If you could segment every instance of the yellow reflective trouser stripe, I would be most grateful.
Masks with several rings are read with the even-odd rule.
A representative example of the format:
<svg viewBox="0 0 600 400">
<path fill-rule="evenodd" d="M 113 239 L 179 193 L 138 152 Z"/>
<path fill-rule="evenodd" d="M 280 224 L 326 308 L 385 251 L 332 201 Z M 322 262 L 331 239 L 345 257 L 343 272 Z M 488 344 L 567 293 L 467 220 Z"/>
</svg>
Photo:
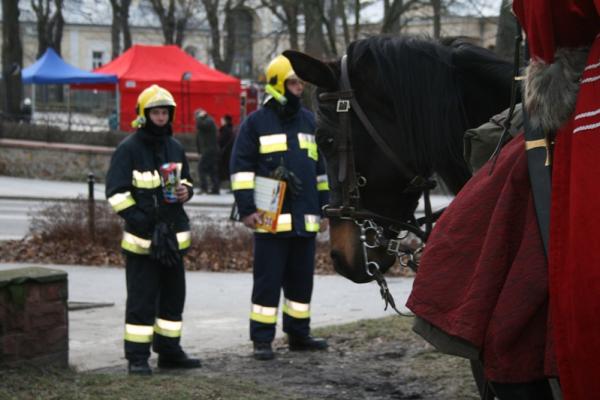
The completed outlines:
<svg viewBox="0 0 600 400">
<path fill-rule="evenodd" d="M 319 222 L 320 224 L 320 216 L 316 215 L 308 214 L 306 214 L 304 218 L 305 220 L 305 230 L 308 232 L 318 232 L 320 227 Z"/>
<path fill-rule="evenodd" d="M 151 240 L 138 237 L 128 232 L 124 232 L 123 237 L 121 243 L 122 248 L 133 253 L 142 255 L 146 255 L 150 253 Z"/>
<path fill-rule="evenodd" d="M 115 212 L 119 212 L 127 208 L 136 204 L 135 200 L 132 196 L 130 191 L 122 193 L 117 193 L 107 199 L 109 203 Z"/>
<path fill-rule="evenodd" d="M 176 235 L 178 243 L 178 246 L 179 250 L 183 250 L 188 248 L 191 244 L 191 232 L 189 231 L 185 231 L 183 232 L 178 232 Z"/>
<path fill-rule="evenodd" d="M 231 175 L 231 184 L 232 190 L 254 189 L 255 185 L 255 172 L 239 172 Z"/>
<path fill-rule="evenodd" d="M 281 151 L 286 151 L 288 147 L 287 146 L 287 136 L 284 132 L 280 134 L 263 135 L 259 137 L 260 144 L 259 151 L 262 154 Z"/>
<path fill-rule="evenodd" d="M 288 299 L 285 299 L 282 311 L 288 315 L 294 318 L 305 319 L 310 317 L 310 304 L 300 303 L 292 301 Z"/>
<path fill-rule="evenodd" d="M 252 304 L 252 307 L 250 315 L 251 320 L 263 323 L 270 324 L 275 324 L 277 320 L 277 307 L 269 307 L 261 306 L 256 304 Z"/>
<path fill-rule="evenodd" d="M 161 182 L 160 177 L 158 171 L 155 170 L 151 172 L 152 171 L 139 172 L 141 171 L 134 170 L 133 173 L 132 186 L 139 188 L 150 189 L 155 188 L 161 186 Z"/>
<path fill-rule="evenodd" d="M 153 334 L 153 326 L 126 324 L 125 327 L 125 340 L 132 342 L 141 343 L 151 343 Z"/>
<path fill-rule="evenodd" d="M 181 336 L 182 326 L 182 321 L 171 321 L 157 318 L 154 327 L 154 332 L 163 336 L 175 338 Z"/>
<path fill-rule="evenodd" d="M 317 189 L 318 191 L 322 191 L 329 190 L 328 179 L 326 174 L 322 174 L 324 175 L 318 175 L 317 178 Z"/>
</svg>

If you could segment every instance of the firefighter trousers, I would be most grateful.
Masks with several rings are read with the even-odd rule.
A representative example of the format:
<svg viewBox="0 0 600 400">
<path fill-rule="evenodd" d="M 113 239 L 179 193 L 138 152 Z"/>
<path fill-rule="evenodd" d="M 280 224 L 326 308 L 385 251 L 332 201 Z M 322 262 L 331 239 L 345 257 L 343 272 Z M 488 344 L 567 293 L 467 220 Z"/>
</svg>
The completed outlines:
<svg viewBox="0 0 600 400">
<path fill-rule="evenodd" d="M 154 351 L 161 354 L 175 354 L 181 352 L 180 341 L 183 309 L 185 298 L 185 278 L 183 260 L 177 267 L 166 267 L 144 255 L 134 255 L 127 253 L 126 258 L 126 284 L 127 288 L 125 341 L 124 345 L 126 359 L 132 361 L 149 359 L 150 355 L 150 348 L 151 344 Z"/>
<path fill-rule="evenodd" d="M 283 331 L 290 335 L 302 337 L 308 336 L 310 332 L 310 303 L 313 286 L 315 247 L 315 237 L 287 237 L 281 238 L 269 235 L 255 235 L 254 246 L 252 309 L 250 320 L 250 339 L 255 342 L 271 342 L 275 335 L 277 312 L 282 287 L 284 295 L 283 312 Z"/>
</svg>

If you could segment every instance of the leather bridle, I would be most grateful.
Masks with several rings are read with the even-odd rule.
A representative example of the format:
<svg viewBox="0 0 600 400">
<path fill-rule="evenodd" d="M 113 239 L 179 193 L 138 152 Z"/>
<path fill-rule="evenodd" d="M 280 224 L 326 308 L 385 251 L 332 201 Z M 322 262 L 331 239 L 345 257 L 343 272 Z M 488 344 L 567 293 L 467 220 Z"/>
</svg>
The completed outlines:
<svg viewBox="0 0 600 400">
<path fill-rule="evenodd" d="M 341 58 L 341 73 L 339 81 L 339 90 L 334 92 L 322 92 L 317 96 L 320 102 L 335 101 L 335 109 L 339 122 L 339 136 L 336 140 L 336 150 L 339 161 L 339 168 L 336 179 L 341 191 L 341 204 L 337 206 L 326 206 L 323 213 L 328 217 L 353 221 L 360 229 L 360 238 L 364 259 L 366 273 L 376 279 L 380 286 L 382 296 L 386 302 L 386 309 L 388 303 L 397 311 L 378 263 L 368 259 L 368 250 L 378 248 L 384 248 L 388 254 L 396 256 L 400 262 L 416 271 L 418 266 L 417 260 L 431 231 L 433 224 L 443 211 L 431 212 L 430 191 L 437 185 L 434 180 L 427 179 L 416 173 L 397 156 L 370 121 L 355 97 L 350 83 L 346 54 Z M 425 216 L 418 219 L 413 215 L 409 220 L 403 221 L 386 217 L 361 207 L 360 200 L 360 188 L 367 186 L 367 180 L 356 171 L 350 116 L 350 112 L 354 112 L 372 139 L 403 177 L 410 182 L 404 193 L 423 193 L 425 204 Z M 415 250 L 403 243 L 409 232 L 420 239 L 422 245 Z"/>
</svg>

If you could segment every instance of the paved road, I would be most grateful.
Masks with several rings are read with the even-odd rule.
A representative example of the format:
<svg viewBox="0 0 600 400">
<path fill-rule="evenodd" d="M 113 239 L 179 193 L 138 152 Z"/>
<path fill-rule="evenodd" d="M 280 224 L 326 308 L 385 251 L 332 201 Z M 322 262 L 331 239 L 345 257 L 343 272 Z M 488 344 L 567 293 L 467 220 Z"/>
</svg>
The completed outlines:
<svg viewBox="0 0 600 400">
<path fill-rule="evenodd" d="M 111 307 L 95 308 L 69 312 L 69 332 L 70 364 L 80 370 L 88 370 L 124 364 L 123 351 L 124 310 L 126 297 L 124 269 L 104 267 L 90 267 L 57 265 L 48 267 L 68 272 L 69 301 L 101 303 L 114 303 Z M 194 271 L 187 273 L 187 292 L 182 343 L 189 352 L 200 357 L 232 347 L 247 344 L 249 353 L 248 324 L 252 278 L 250 273 L 211 273 Z M 312 306 L 312 326 L 316 327 L 343 323 L 365 319 L 394 315 L 393 310 L 384 311 L 384 306 L 375 283 L 357 285 L 339 276 L 316 276 Z M 390 278 L 389 285 L 398 305 L 404 304 L 412 286 L 412 278 Z M 16 268 L 36 264 L 0 264 L 0 270 Z M 276 337 L 282 337 L 280 325 Z"/>
<path fill-rule="evenodd" d="M 10 200 L 0 199 L 0 240 L 10 240 L 23 238 L 27 233 L 30 224 L 29 215 L 40 209 L 42 203 L 38 202 L 32 202 L 20 200 Z"/>
</svg>

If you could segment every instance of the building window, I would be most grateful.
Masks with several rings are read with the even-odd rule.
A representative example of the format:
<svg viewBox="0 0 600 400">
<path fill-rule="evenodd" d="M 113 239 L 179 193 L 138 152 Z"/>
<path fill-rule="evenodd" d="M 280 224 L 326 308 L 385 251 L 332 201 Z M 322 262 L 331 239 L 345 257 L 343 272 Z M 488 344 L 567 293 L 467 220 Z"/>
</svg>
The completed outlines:
<svg viewBox="0 0 600 400">
<path fill-rule="evenodd" d="M 103 64 L 104 52 L 100 51 L 92 51 L 92 69 L 100 68 Z"/>
</svg>

